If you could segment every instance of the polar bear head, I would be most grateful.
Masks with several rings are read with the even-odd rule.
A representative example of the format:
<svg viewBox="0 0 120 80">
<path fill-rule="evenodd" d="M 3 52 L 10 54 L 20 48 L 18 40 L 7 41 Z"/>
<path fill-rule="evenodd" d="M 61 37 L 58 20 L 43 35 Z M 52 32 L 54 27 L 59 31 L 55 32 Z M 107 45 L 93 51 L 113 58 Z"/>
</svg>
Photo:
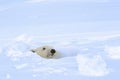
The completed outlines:
<svg viewBox="0 0 120 80">
<path fill-rule="evenodd" d="M 45 58 L 49 59 L 61 57 L 57 55 L 59 54 L 58 53 L 53 47 L 49 46 L 41 46 L 43 47 L 39 47 L 35 49 L 30 50 L 34 53 L 36 53 L 42 57 Z"/>
</svg>

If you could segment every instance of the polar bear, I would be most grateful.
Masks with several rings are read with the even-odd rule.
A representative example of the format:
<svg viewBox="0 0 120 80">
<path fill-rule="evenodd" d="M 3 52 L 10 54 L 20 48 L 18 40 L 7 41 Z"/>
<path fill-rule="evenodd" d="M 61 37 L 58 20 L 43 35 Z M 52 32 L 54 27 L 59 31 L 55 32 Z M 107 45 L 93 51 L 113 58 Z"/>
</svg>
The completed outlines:
<svg viewBox="0 0 120 80">
<path fill-rule="evenodd" d="M 60 53 L 51 46 L 41 46 L 43 47 L 39 47 L 35 49 L 30 50 L 34 53 L 36 53 L 40 56 L 47 59 L 58 59 L 62 57 Z"/>
</svg>

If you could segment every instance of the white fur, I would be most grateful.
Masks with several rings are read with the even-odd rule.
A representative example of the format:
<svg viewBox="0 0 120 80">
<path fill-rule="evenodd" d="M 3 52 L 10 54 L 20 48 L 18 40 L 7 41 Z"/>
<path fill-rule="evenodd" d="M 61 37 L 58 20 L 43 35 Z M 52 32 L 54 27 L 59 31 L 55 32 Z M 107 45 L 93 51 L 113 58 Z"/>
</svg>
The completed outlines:
<svg viewBox="0 0 120 80">
<path fill-rule="evenodd" d="M 38 54 L 40 56 L 44 58 L 51 59 L 58 59 L 62 57 L 62 56 L 57 50 L 50 46 L 41 46 L 43 47 L 39 47 L 35 49 L 32 49 L 31 51 Z M 55 51 L 54 55 L 52 56 L 50 51 L 52 50 L 53 48 Z M 44 48 L 46 49 L 43 49 Z"/>
</svg>

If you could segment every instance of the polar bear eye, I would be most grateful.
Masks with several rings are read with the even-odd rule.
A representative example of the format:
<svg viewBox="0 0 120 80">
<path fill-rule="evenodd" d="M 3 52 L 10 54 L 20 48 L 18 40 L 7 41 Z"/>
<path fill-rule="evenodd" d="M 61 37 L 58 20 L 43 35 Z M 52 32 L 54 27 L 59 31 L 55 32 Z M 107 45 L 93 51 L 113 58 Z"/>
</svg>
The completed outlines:
<svg viewBox="0 0 120 80">
<path fill-rule="evenodd" d="M 43 48 L 44 51 L 46 48 Z"/>
</svg>

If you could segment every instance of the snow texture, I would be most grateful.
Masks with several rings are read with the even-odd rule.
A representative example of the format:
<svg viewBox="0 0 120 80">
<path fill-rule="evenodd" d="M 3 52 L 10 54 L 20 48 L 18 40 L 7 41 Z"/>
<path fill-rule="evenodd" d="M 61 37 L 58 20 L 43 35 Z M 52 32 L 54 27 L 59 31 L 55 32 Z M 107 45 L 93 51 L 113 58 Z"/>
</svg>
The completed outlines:
<svg viewBox="0 0 120 80">
<path fill-rule="evenodd" d="M 76 34 L 57 35 L 43 36 L 23 35 L 21 35 L 11 40 L 6 41 L 5 45 L 4 46 L 0 46 L 0 80 L 25 80 L 23 79 L 30 80 L 110 80 L 114 79 L 115 80 L 119 80 L 118 75 L 119 77 L 120 71 L 119 69 L 120 65 L 119 66 L 120 62 L 119 63 L 120 57 L 120 34 L 93 34 L 95 33 L 87 34 L 82 34 L 78 33 Z M 44 45 L 48 45 L 52 46 L 59 51 L 64 55 L 66 55 L 67 56 L 60 59 L 45 59 L 41 57 L 36 54 L 33 54 L 30 50 L 32 49 Z"/>
</svg>

